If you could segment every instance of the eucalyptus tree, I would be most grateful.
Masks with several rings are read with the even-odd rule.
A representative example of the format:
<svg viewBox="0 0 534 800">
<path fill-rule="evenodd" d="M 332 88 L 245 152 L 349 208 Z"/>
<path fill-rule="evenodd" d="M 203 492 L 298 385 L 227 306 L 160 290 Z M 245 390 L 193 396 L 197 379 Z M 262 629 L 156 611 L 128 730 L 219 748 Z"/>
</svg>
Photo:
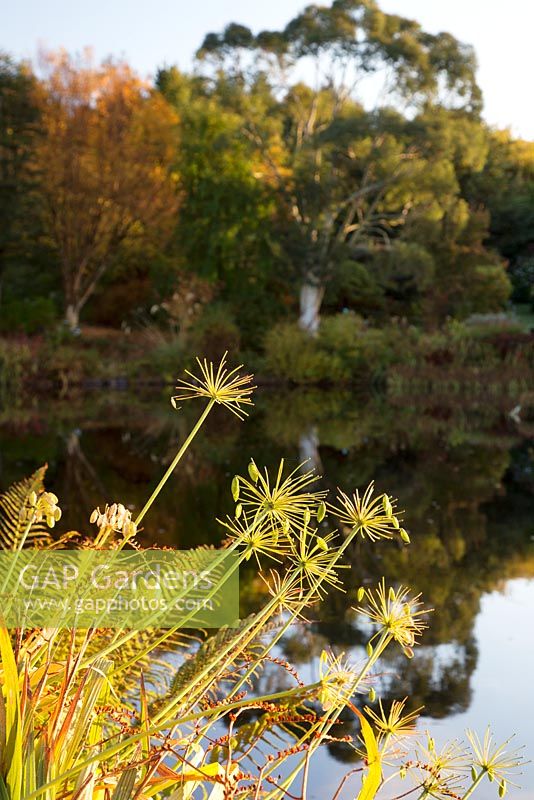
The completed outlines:
<svg viewBox="0 0 534 800">
<path fill-rule="evenodd" d="M 312 333 L 317 331 L 325 288 L 343 257 L 355 256 L 376 246 L 387 248 L 418 202 L 409 184 L 420 155 L 404 133 L 405 124 L 423 108 L 435 104 L 477 115 L 481 106 L 481 96 L 475 78 L 474 52 L 447 33 L 429 34 L 415 21 L 382 12 L 373 0 L 334 0 L 331 6 L 309 5 L 281 30 L 254 32 L 233 22 L 220 33 L 208 33 L 197 54 L 199 65 L 207 65 L 214 92 L 232 83 L 238 89 L 232 97 L 245 121 L 241 132 L 261 151 L 270 181 L 277 194 L 279 209 L 279 234 L 299 282 L 300 326 Z M 369 111 L 369 97 L 378 98 Z"/>
</svg>

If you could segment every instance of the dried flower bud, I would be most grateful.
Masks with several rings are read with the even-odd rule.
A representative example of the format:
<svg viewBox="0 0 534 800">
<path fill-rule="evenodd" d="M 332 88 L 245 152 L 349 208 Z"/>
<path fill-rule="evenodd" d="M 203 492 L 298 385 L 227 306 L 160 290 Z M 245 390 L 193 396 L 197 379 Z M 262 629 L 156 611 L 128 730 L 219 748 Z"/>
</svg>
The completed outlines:
<svg viewBox="0 0 534 800">
<path fill-rule="evenodd" d="M 131 520 L 131 512 L 121 503 L 114 503 L 110 506 L 106 505 L 103 514 L 98 507 L 93 511 L 90 517 L 90 523 L 96 523 L 99 528 L 114 530 L 122 533 L 127 538 L 134 536 L 137 530 L 135 523 Z"/>
</svg>

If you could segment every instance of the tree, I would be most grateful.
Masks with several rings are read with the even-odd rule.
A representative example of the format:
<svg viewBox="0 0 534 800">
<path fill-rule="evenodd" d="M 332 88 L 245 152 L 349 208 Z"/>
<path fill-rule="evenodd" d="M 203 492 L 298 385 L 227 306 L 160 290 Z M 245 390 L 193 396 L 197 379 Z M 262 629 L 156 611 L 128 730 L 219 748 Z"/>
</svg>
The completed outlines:
<svg viewBox="0 0 534 800">
<path fill-rule="evenodd" d="M 126 64 L 109 61 L 95 68 L 88 51 L 81 60 L 73 60 L 64 52 L 43 55 L 44 77 L 41 84 L 40 109 L 44 134 L 35 153 L 35 165 L 40 177 L 40 195 L 45 228 L 56 250 L 64 287 L 66 321 L 72 330 L 78 326 L 80 313 L 106 271 L 110 269 L 121 247 L 140 238 L 166 240 L 177 210 L 177 195 L 171 169 L 175 140 L 176 116 L 159 93 L 151 92 Z"/>
<path fill-rule="evenodd" d="M 407 117 L 386 109 L 366 111 L 358 100 L 356 90 L 366 78 L 383 77 L 383 97 L 398 108 L 415 113 L 429 103 L 466 110 L 476 116 L 480 108 L 480 93 L 474 77 L 475 67 L 473 52 L 449 34 L 429 35 L 416 22 L 381 12 L 373 0 L 334 0 L 331 7 L 310 5 L 281 31 L 264 31 L 254 35 L 248 28 L 232 23 L 220 34 L 207 34 L 197 56 L 213 65 L 214 86 L 231 80 L 243 90 L 235 94 L 246 123 L 243 130 L 263 154 L 280 201 L 281 233 L 290 262 L 298 268 L 300 284 L 300 325 L 309 332 L 316 333 L 325 287 L 343 256 L 364 251 L 377 242 L 387 247 L 399 226 L 403 225 L 414 206 L 414 199 L 404 190 L 397 192 L 398 185 L 410 177 L 416 152 L 400 131 Z M 266 84 L 271 88 L 270 108 L 256 103 L 257 87 Z M 317 75 L 315 88 L 298 79 L 303 71 Z"/>
<path fill-rule="evenodd" d="M 32 184 L 32 176 L 29 167 L 30 158 L 38 124 L 38 112 L 34 99 L 34 78 L 27 66 L 13 61 L 8 55 L 0 53 L 0 217 L 2 221 L 0 228 L 0 300 L 2 295 L 3 276 L 9 259 L 21 242 L 20 223 Z"/>
<path fill-rule="evenodd" d="M 179 117 L 179 145 L 176 150 L 175 163 L 182 200 L 174 236 L 178 262 L 182 269 L 209 281 L 217 288 L 219 299 L 229 305 L 239 324 L 250 340 L 262 335 L 257 323 L 259 313 L 271 317 L 278 305 L 272 291 L 274 252 L 272 229 L 275 204 L 272 189 L 265 175 L 264 160 L 254 143 L 242 135 L 245 120 L 236 108 L 235 98 L 230 96 L 236 87 L 220 85 L 216 93 L 210 92 L 205 80 L 197 76 L 189 76 L 172 67 L 158 71 L 156 85 Z"/>
<path fill-rule="evenodd" d="M 534 142 L 513 139 L 508 131 L 494 131 L 489 138 L 489 151 L 486 163 L 482 172 L 472 176 L 467 188 L 472 201 L 485 206 L 490 214 L 489 242 L 509 261 L 511 278 L 514 286 L 513 298 L 518 301 L 528 302 L 534 299 Z"/>
</svg>

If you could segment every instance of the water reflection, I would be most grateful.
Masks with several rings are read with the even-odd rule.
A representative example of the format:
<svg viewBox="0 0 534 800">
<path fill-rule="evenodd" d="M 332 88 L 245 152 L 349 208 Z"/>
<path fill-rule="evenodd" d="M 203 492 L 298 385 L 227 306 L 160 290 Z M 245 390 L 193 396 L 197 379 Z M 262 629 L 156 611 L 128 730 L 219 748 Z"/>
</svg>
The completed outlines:
<svg viewBox="0 0 534 800">
<path fill-rule="evenodd" d="M 357 587 L 386 575 L 390 581 L 411 585 L 437 611 L 411 663 L 393 649 L 383 661 L 379 692 L 383 698 L 410 696 L 411 708 L 424 705 L 426 716 L 443 719 L 468 712 L 475 692 L 479 648 L 475 627 L 483 597 L 504 584 L 505 579 L 534 577 L 532 500 L 534 495 L 533 431 L 526 422 L 518 424 L 493 406 L 464 407 L 443 401 L 387 403 L 383 398 L 359 398 L 346 392 L 260 392 L 251 419 L 244 424 L 215 413 L 147 517 L 145 540 L 185 547 L 223 538 L 215 519 L 233 510 L 229 487 L 232 474 L 243 471 L 251 455 L 258 463 L 273 464 L 283 455 L 291 467 L 306 457 L 322 472 L 324 486 L 352 491 L 374 479 L 379 490 L 398 496 L 413 543 L 408 549 L 390 542 L 354 544 L 350 552 L 346 594 L 332 594 L 317 612 L 312 625 L 296 629 L 284 640 L 280 654 L 296 665 L 304 678 L 315 679 L 318 655 L 325 645 L 359 656 L 367 639 L 352 609 Z M 198 409 L 188 407 L 177 413 L 170 408 L 167 395 L 145 397 L 99 393 L 82 401 L 10 411 L 0 423 L 0 489 L 47 461 L 49 465 L 48 485 L 61 497 L 66 528 L 86 529 L 91 508 L 116 499 L 139 509 L 187 433 Z M 242 577 L 243 614 L 258 604 L 259 584 L 250 565 Z M 341 743 L 330 743 L 329 756 L 346 763 L 355 760 L 355 750 Z M 260 679 L 271 691 L 280 688 L 280 671 L 266 671 Z M 348 715 L 339 730 L 350 732 L 354 722 Z M 513 717 L 503 735 L 517 726 Z"/>
</svg>

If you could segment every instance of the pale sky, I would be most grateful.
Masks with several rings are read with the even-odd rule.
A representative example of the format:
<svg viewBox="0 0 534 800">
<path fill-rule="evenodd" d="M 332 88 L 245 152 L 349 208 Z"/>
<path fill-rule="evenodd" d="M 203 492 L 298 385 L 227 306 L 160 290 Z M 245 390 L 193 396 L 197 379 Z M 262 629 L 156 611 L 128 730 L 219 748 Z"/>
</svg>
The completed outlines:
<svg viewBox="0 0 534 800">
<path fill-rule="evenodd" d="M 109 55 L 124 57 L 143 75 L 153 75 L 158 66 L 176 64 L 185 69 L 191 65 L 192 57 L 207 31 L 218 31 L 231 21 L 246 24 L 254 30 L 281 27 L 307 4 L 306 0 L 17 0 L 0 0 L 0 48 L 18 57 L 33 59 L 39 43 L 48 48 L 64 47 L 71 51 L 79 51 L 88 45 L 93 46 L 98 59 Z M 378 3 L 384 11 L 416 19 L 430 32 L 449 31 L 462 41 L 474 45 L 479 63 L 478 79 L 484 94 L 486 119 L 492 125 L 511 128 L 514 135 L 534 140 L 533 80 L 534 76 L 534 0 L 385 0 Z"/>
</svg>

